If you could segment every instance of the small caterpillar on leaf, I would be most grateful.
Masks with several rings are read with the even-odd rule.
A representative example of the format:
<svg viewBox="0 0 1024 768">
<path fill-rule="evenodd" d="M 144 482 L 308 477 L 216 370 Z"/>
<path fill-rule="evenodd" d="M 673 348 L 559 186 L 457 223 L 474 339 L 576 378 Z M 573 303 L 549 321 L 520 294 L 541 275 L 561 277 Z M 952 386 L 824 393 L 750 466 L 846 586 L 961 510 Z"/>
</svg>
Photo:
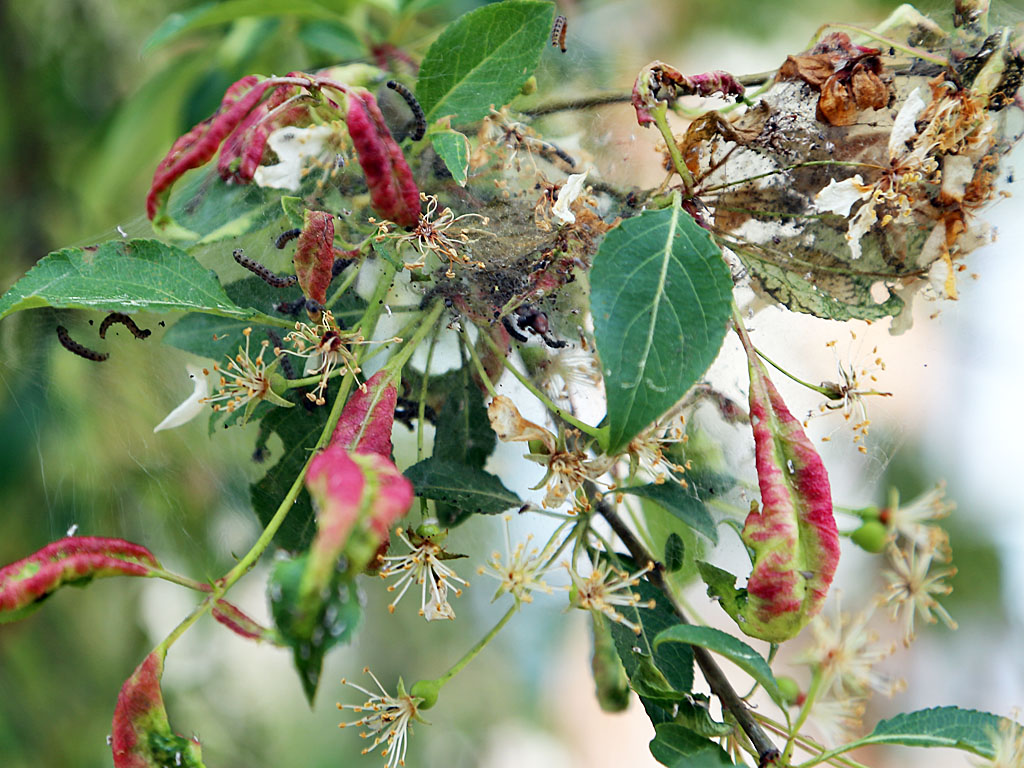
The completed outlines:
<svg viewBox="0 0 1024 768">
<path fill-rule="evenodd" d="M 567 51 L 566 43 L 567 19 L 564 15 L 559 15 L 555 19 L 551 35 L 550 42 L 553 47 L 559 47 L 563 54 Z"/>
</svg>

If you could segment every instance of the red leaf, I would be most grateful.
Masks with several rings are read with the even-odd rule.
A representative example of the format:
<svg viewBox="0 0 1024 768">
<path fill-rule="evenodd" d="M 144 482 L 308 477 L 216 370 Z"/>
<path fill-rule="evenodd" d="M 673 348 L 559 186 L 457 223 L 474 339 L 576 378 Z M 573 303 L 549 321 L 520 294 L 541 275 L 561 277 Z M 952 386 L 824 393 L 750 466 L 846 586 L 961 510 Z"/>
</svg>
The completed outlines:
<svg viewBox="0 0 1024 768">
<path fill-rule="evenodd" d="M 273 633 L 254 620 L 230 602 L 220 599 L 216 603 L 212 611 L 213 618 L 243 638 L 260 641 L 265 640 L 272 640 Z"/>
<path fill-rule="evenodd" d="M 345 450 L 360 453 L 375 453 L 388 458 L 392 452 L 391 435 L 397 398 L 397 390 L 393 383 L 385 383 L 388 375 L 386 371 L 380 371 L 372 377 L 358 390 L 353 394 L 345 405 L 331 440 L 331 445 L 339 445 Z"/>
<path fill-rule="evenodd" d="M 374 97 L 366 91 L 354 91 L 349 94 L 348 103 L 347 126 L 370 191 L 373 208 L 377 213 L 403 227 L 412 227 L 418 222 L 420 211 L 419 192 L 410 169 L 400 148 L 390 133 Z"/>
<path fill-rule="evenodd" d="M 326 292 L 332 278 L 332 270 L 334 259 L 334 229 L 333 216 L 328 212 L 305 210 L 303 228 L 297 242 L 296 252 L 293 260 L 298 281 L 304 295 L 322 305 L 326 302 Z"/>
<path fill-rule="evenodd" d="M 26 558 L 0 569 L 0 624 L 21 619 L 36 608 L 38 602 L 46 598 L 62 585 L 102 577 L 119 575 L 148 576 L 153 568 L 160 568 L 159 563 L 149 550 L 139 545 L 119 539 L 96 537 L 69 537 L 52 543 Z"/>
<path fill-rule="evenodd" d="M 224 140 L 262 99 L 268 88 L 275 86 L 274 80 L 261 80 L 257 75 L 250 75 L 239 80 L 227 89 L 217 113 L 200 123 L 176 141 L 167 155 L 157 167 L 147 199 L 147 216 L 159 224 L 166 216 L 163 211 L 170 193 L 170 186 L 188 170 L 202 166 L 213 157 Z"/>
<path fill-rule="evenodd" d="M 202 768 L 200 744 L 196 738 L 189 739 L 173 733 L 170 728 L 160 688 L 165 651 L 159 648 L 148 655 L 124 684 L 119 694 L 113 718 L 111 744 L 115 768 L 165 768 L 169 766 L 181 766 L 185 768 Z"/>
</svg>

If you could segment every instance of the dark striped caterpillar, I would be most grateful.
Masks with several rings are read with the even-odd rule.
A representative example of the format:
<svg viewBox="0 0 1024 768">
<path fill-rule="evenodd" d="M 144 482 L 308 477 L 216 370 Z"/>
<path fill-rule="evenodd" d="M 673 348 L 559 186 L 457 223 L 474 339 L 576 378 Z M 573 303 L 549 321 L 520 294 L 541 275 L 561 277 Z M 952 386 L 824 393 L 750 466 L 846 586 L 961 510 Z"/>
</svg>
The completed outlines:
<svg viewBox="0 0 1024 768">
<path fill-rule="evenodd" d="M 279 276 L 260 263 L 245 256 L 243 249 L 237 249 L 233 251 L 233 257 L 238 264 L 248 270 L 254 273 L 268 284 L 276 288 L 282 288 L 294 285 L 297 281 L 296 275 L 291 275 Z"/>
<path fill-rule="evenodd" d="M 387 87 L 397 92 L 406 102 L 412 112 L 415 123 L 413 132 L 410 137 L 413 141 L 419 141 L 425 134 L 427 126 L 424 113 L 421 106 L 411 91 L 403 84 L 395 80 L 390 80 L 386 83 Z"/>
<path fill-rule="evenodd" d="M 559 47 L 563 54 L 567 51 L 566 43 L 567 19 L 564 15 L 558 15 L 555 19 L 551 35 L 550 42 L 553 47 Z"/>
<path fill-rule="evenodd" d="M 110 354 L 97 352 L 86 347 L 76 342 L 69 337 L 68 330 L 63 326 L 57 326 L 56 330 L 59 341 L 63 347 L 74 354 L 86 359 L 98 362 L 106 361 Z"/>
<path fill-rule="evenodd" d="M 102 322 L 99 328 L 99 335 L 101 339 L 105 339 L 106 333 L 110 326 L 116 323 L 124 324 L 136 339 L 144 339 L 151 335 L 150 329 L 140 329 L 129 315 L 122 313 L 116 312 L 108 315 Z"/>
<path fill-rule="evenodd" d="M 275 241 L 275 247 L 280 250 L 284 248 L 290 241 L 300 236 L 302 231 L 301 228 L 295 228 L 283 232 Z"/>
</svg>

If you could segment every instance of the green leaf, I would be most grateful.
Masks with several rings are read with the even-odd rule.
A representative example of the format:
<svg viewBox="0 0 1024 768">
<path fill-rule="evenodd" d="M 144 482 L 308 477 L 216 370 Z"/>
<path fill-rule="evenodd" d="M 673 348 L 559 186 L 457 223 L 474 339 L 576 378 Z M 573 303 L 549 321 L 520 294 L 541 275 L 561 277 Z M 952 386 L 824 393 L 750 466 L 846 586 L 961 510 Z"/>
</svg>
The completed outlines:
<svg viewBox="0 0 1024 768">
<path fill-rule="evenodd" d="M 717 543 L 718 539 L 717 529 L 714 520 L 697 494 L 697 488 L 694 483 L 685 488 L 677 482 L 668 481 L 661 484 L 651 484 L 640 486 L 616 488 L 616 492 L 639 496 L 655 503 L 706 537 L 713 543 Z"/>
<path fill-rule="evenodd" d="M 997 735 L 1001 724 L 1005 727 L 1006 719 L 989 713 L 973 710 L 966 710 L 953 706 L 943 706 L 901 714 L 879 722 L 871 734 L 857 741 L 857 745 L 884 743 L 923 747 L 945 747 L 965 750 L 987 758 L 994 757 L 993 738 Z"/>
<path fill-rule="evenodd" d="M 457 383 L 446 399 L 437 420 L 434 440 L 433 459 L 466 465 L 482 469 L 494 449 L 497 439 L 495 432 L 491 429 L 483 396 L 470 375 L 468 365 L 463 365 L 456 375 Z"/>
<path fill-rule="evenodd" d="M 511 101 L 534 71 L 547 44 L 554 16 L 553 3 L 528 0 L 509 0 L 477 9 L 461 17 L 446 28 L 430 48 L 422 62 L 417 83 L 416 93 L 429 122 L 452 114 L 458 124 L 472 123 L 489 114 L 491 104 L 500 108 Z"/>
<path fill-rule="evenodd" d="M 442 160 L 456 182 L 461 186 L 466 186 L 469 162 L 469 142 L 465 135 L 456 131 L 442 131 L 431 135 L 431 140 L 434 150 Z"/>
<path fill-rule="evenodd" d="M 723 609 L 731 617 L 737 621 L 743 605 L 746 601 L 747 590 L 735 588 L 736 576 L 725 570 L 704 561 L 698 561 L 697 565 L 701 578 L 708 587 L 707 592 L 709 596 L 716 598 Z"/>
<path fill-rule="evenodd" d="M 263 528 L 269 523 L 318 442 L 329 412 L 329 405 L 315 408 L 274 409 L 260 421 L 260 437 L 257 444 L 257 452 L 262 451 L 271 433 L 276 433 L 283 443 L 284 451 L 274 466 L 269 469 L 261 480 L 251 486 L 250 491 L 253 508 Z M 296 552 L 309 546 L 315 532 L 315 519 L 308 493 L 301 492 L 274 538 L 274 543 L 285 550 Z M 338 391 L 338 384 L 328 388 L 327 401 L 332 402 Z"/>
<path fill-rule="evenodd" d="M 255 184 L 228 184 L 223 181 L 215 167 L 207 170 L 188 174 L 184 183 L 173 191 L 168 210 L 174 225 L 166 231 L 161 232 L 186 245 L 195 242 L 206 244 L 234 238 L 264 228 L 283 215 L 277 204 L 281 191 L 263 188 Z"/>
<path fill-rule="evenodd" d="M 725 632 L 711 627 L 678 624 L 659 633 L 653 641 L 656 649 L 667 643 L 679 643 L 701 646 L 729 659 L 758 682 L 775 701 L 781 703 L 781 695 L 769 665 L 757 652 L 745 643 Z"/>
<path fill-rule="evenodd" d="M 681 569 L 685 561 L 685 544 L 679 533 L 671 532 L 666 541 L 664 550 L 664 562 L 666 570 L 671 573 Z"/>
<path fill-rule="evenodd" d="M 443 502 L 454 508 L 455 516 L 450 519 L 439 519 L 443 525 L 454 526 L 462 522 L 472 514 L 497 514 L 511 508 L 521 506 L 523 502 L 518 496 L 503 485 L 499 478 L 479 468 L 456 462 L 446 461 L 431 457 L 408 468 L 404 474 L 413 484 L 417 496 Z"/>
<path fill-rule="evenodd" d="M 720 252 L 708 233 L 683 211 L 677 194 L 671 208 L 641 213 L 608 233 L 595 256 L 591 273 L 591 304 L 598 352 L 602 362 L 608 405 L 607 453 L 618 453 L 640 432 L 674 405 L 711 365 L 723 341 L 730 313 L 732 280 Z"/>
<path fill-rule="evenodd" d="M 255 355 L 262 340 L 269 340 L 271 348 L 282 340 L 287 331 L 275 325 L 278 342 L 268 335 L 271 326 L 256 322 L 236 320 L 191 312 L 177 321 L 161 339 L 164 344 L 215 360 L 221 360 L 225 355 L 233 356 L 244 342 L 242 331 L 247 327 L 254 328 L 249 345 Z M 250 277 L 225 286 L 226 293 L 237 305 L 271 313 L 275 303 L 291 301 L 302 296 L 298 286 L 281 289 L 273 288 L 257 277 Z M 365 312 L 365 302 L 353 293 L 346 293 L 332 310 L 336 319 L 351 327 Z M 287 356 L 295 368 L 296 377 L 302 376 L 302 359 Z M 280 322 L 291 323 L 291 319 L 281 315 Z M 271 359 L 269 351 L 264 358 Z"/>
<path fill-rule="evenodd" d="M 662 764 L 671 768 L 715 768 L 735 765 L 726 752 L 717 744 L 675 723 L 663 723 L 655 726 L 656 736 L 649 745 L 652 755 Z"/>
<path fill-rule="evenodd" d="M 299 39 L 308 47 L 331 57 L 331 60 L 337 62 L 356 59 L 367 55 L 366 46 L 349 26 L 338 21 L 314 20 L 303 25 L 298 34 Z"/>
<path fill-rule="evenodd" d="M 641 631 L 639 635 L 623 624 L 611 623 L 612 634 L 620 659 L 631 682 L 643 672 L 645 659 L 652 659 L 654 664 L 674 691 L 683 694 L 689 692 L 693 684 L 693 650 L 687 645 L 671 644 L 656 648 L 653 639 L 665 629 L 676 625 L 679 621 L 670 603 L 660 590 L 643 581 L 630 590 L 641 597 L 641 603 L 636 606 L 622 607 L 621 611 L 628 620 L 640 626 Z M 655 608 L 649 610 L 646 606 L 650 600 L 654 600 Z"/>
<path fill-rule="evenodd" d="M 213 272 L 205 268 L 184 250 L 155 240 L 111 240 L 97 246 L 69 248 L 54 252 L 43 258 L 0 299 L 0 318 L 21 310 L 42 307 L 89 309 L 116 311 L 143 309 L 155 311 L 192 310 L 245 320 L 260 317 L 260 313 L 237 306 L 227 295 Z M 276 325 L 283 324 L 277 318 L 269 318 Z"/>
<path fill-rule="evenodd" d="M 243 17 L 288 15 L 328 19 L 335 19 L 336 15 L 321 5 L 311 0 L 228 0 L 218 3 L 207 3 L 184 12 L 170 14 L 142 45 L 142 55 L 146 55 L 173 40 L 189 32 L 234 21 Z"/>
<path fill-rule="evenodd" d="M 351 640 L 362 616 L 358 586 L 348 573 L 336 573 L 330 586 L 319 593 L 312 604 L 301 597 L 300 586 L 309 556 L 307 552 L 296 559 L 279 561 L 274 565 L 268 584 L 271 612 L 282 639 L 292 648 L 294 662 L 307 698 L 311 705 L 319 682 L 324 655 L 331 647 Z"/>
</svg>

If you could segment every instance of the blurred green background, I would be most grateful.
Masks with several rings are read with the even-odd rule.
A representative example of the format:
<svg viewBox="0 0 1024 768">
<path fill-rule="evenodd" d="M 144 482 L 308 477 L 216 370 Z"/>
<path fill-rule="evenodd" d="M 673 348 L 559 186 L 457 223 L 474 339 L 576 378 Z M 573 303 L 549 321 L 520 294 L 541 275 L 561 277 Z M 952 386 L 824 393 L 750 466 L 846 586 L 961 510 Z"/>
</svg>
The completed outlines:
<svg viewBox="0 0 1024 768">
<path fill-rule="evenodd" d="M 213 25 L 143 48 L 171 13 L 190 13 L 198 4 L 183 0 L 7 0 L 0 4 L 0 230 L 0 288 L 6 288 L 47 251 L 116 237 L 116 226 L 142 237 L 150 230 L 141 212 L 153 168 L 175 137 L 214 109 L 228 83 L 250 72 L 276 73 L 368 58 L 368 43 L 388 42 L 422 53 L 442 24 L 475 4 L 437 0 L 365 3 L 320 0 L 342 23 L 293 14 L 253 16 Z M 52 332 L 57 322 L 86 323 L 88 314 L 43 310 L 17 314 L 0 326 L 0 564 L 16 560 L 77 526 L 78 534 L 118 536 L 144 543 L 169 566 L 200 579 L 222 574 L 258 533 L 249 510 L 248 485 L 265 471 L 251 460 L 255 432 L 248 427 L 209 436 L 200 422 L 154 437 L 151 427 L 190 391 L 182 353 L 120 333 L 110 345 L 118 351 L 102 367 L 60 352 Z M 195 627 L 169 655 L 165 690 L 172 726 L 201 735 L 207 764 L 219 767 L 377 765 L 378 757 L 359 758 L 353 733 L 338 734 L 333 701 L 345 693 L 330 681 L 370 663 L 382 680 L 436 675 L 501 612 L 488 604 L 491 584 L 482 583 L 455 605 L 460 621 L 423 627 L 410 610 L 388 617 L 384 592 L 371 583 L 364 633 L 355 646 L 333 653 L 312 715 L 282 651 L 248 647 L 207 620 Z M 193 604 L 176 586 L 108 579 L 85 590 L 64 590 L 26 621 L 0 627 L 0 767 L 96 768 L 112 764 L 105 739 L 119 686 L 149 649 Z M 570 24 L 568 55 L 549 50 L 537 75 L 542 96 L 628 89 L 638 68 L 658 57 L 688 72 L 711 68 L 761 72 L 802 48 L 820 23 L 830 20 L 876 23 L 898 4 L 894 2 L 719 0 L 707 2 L 561 2 Z M 539 601 L 452 687 L 432 716 L 434 727 L 417 727 L 408 762 L 419 765 L 502 765 L 504 740 L 531 751 L 535 765 L 613 765 L 614 748 L 591 756 L 575 720 L 612 728 L 574 710 L 590 696 L 583 616 L 565 617 L 560 603 Z M 883 481 L 897 482 L 908 495 L 948 473 L 950 493 L 968 512 L 950 523 L 959 575 L 949 606 L 954 615 L 1004 633 L 1015 625 L 1001 596 L 1001 560 L 991 542 L 997 514 L 988 515 L 956 473 L 957 433 L 945 439 L 955 451 L 941 459 L 919 447 L 924 431 L 894 424 L 899 449 L 868 472 L 873 487 L 851 485 L 859 503 L 884 499 Z M 628 105 L 587 116 L 582 129 L 592 140 L 607 132 L 630 133 Z M 491 520 L 453 533 L 453 550 L 489 552 L 498 530 Z M 265 614 L 258 572 L 238 588 L 238 601 L 258 615 Z M 939 701 L 905 699 L 898 707 L 962 702 L 971 691 L 946 690 Z M 649 761 L 642 724 L 623 752 Z M 1022 691 L 1018 682 L 988 708 L 1003 707 Z M 945 349 L 930 375 L 956 364 Z M 965 334 L 959 313 L 943 330 Z M 944 637 L 934 653 L 959 653 Z M 559 689 L 568 680 L 580 691 Z"/>
</svg>

